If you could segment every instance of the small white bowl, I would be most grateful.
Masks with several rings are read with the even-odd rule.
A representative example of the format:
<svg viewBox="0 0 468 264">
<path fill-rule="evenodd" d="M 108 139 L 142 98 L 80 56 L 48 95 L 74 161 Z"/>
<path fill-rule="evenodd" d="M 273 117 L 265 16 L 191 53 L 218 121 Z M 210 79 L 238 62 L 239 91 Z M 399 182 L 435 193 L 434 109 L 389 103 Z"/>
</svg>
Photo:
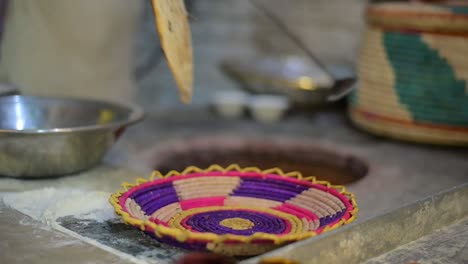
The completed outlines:
<svg viewBox="0 0 468 264">
<path fill-rule="evenodd" d="M 213 99 L 213 104 L 217 113 L 226 118 L 237 118 L 241 117 L 244 113 L 245 108 L 247 104 L 248 97 L 245 93 L 240 91 L 229 90 L 227 91 L 220 91 L 215 93 Z"/>
<path fill-rule="evenodd" d="M 283 117 L 285 112 L 289 109 L 290 103 L 287 97 L 278 95 L 259 95 L 251 97 L 249 103 L 249 107 L 253 117 L 257 120 L 261 122 L 270 123 L 279 121 Z"/>
</svg>

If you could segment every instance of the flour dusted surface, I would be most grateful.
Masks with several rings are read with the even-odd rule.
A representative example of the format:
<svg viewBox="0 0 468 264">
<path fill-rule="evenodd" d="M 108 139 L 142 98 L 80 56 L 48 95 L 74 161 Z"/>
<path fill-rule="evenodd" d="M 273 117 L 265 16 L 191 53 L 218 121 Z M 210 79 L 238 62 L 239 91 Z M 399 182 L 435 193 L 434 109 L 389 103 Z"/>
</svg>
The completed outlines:
<svg viewBox="0 0 468 264">
<path fill-rule="evenodd" d="M 37 220 L 47 223 L 55 222 L 56 218 L 67 216 L 73 216 L 78 219 L 85 219 L 94 220 L 101 222 L 115 218 L 115 215 L 112 207 L 108 201 L 111 194 L 106 192 L 71 189 L 44 188 L 35 190 L 17 193 L 5 193 L 0 195 L 4 203 L 9 207 L 17 210 Z"/>
</svg>

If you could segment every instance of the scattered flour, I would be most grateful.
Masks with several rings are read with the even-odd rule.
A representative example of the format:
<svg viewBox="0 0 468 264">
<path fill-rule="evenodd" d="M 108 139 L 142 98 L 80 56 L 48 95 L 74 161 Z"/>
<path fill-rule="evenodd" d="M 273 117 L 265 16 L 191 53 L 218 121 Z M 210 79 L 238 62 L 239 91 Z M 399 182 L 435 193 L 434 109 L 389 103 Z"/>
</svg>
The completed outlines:
<svg viewBox="0 0 468 264">
<path fill-rule="evenodd" d="M 44 188 L 35 190 L 17 193 L 6 193 L 0 194 L 0 197 L 7 206 L 17 210 L 35 219 L 48 224 L 53 223 L 58 218 L 66 216 L 73 216 L 78 219 L 83 219 L 94 220 L 101 222 L 115 218 L 114 210 L 110 204 L 109 199 L 111 194 L 106 192 L 71 189 Z"/>
</svg>

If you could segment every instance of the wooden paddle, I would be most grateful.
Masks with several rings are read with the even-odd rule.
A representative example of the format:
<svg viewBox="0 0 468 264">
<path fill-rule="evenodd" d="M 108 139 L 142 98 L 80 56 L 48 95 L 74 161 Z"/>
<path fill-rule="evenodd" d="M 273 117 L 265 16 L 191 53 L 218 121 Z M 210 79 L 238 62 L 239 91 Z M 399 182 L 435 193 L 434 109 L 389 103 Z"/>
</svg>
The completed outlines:
<svg viewBox="0 0 468 264">
<path fill-rule="evenodd" d="M 193 63 L 192 48 L 190 28 L 188 20 L 188 15 L 183 0 L 152 0 L 152 3 L 156 26 L 159 33 L 161 45 L 170 69 L 177 84 L 181 101 L 185 103 L 189 103 L 192 97 L 193 81 Z"/>
</svg>

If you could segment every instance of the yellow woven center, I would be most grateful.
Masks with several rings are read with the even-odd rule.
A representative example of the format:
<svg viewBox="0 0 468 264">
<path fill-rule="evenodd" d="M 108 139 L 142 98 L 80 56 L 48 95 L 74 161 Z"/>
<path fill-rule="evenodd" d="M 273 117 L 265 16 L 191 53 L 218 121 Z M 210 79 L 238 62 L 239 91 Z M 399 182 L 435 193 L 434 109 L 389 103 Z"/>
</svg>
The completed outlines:
<svg viewBox="0 0 468 264">
<path fill-rule="evenodd" d="M 246 230 L 252 228 L 254 225 L 255 224 L 251 221 L 247 219 L 239 218 L 229 218 L 222 220 L 219 224 L 225 227 L 232 228 L 230 229 L 237 230 Z"/>
</svg>

